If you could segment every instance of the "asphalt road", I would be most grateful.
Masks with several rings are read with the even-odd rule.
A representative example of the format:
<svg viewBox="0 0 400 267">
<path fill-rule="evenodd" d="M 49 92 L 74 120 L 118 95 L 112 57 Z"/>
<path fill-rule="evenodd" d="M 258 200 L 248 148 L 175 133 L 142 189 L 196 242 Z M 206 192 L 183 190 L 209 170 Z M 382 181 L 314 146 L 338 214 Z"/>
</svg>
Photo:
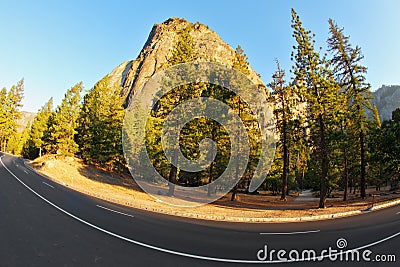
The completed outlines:
<svg viewBox="0 0 400 267">
<path fill-rule="evenodd" d="M 0 153 L 0 266 L 245 266 L 370 266 L 400 266 L 400 206 L 390 208 L 351 217 L 317 222 L 254 224 L 215 222 L 182 218 L 143 211 L 114 204 L 84 195 L 53 182 L 27 168 L 22 159 Z M 279 255 L 286 259 L 297 258 L 297 254 L 313 258 L 310 250 L 314 250 L 318 257 L 325 248 L 324 256 L 331 256 L 332 260 L 327 257 L 322 260 L 279 263 L 278 250 L 286 250 Z M 356 249 L 353 253 L 339 253 Z M 357 259 L 357 252 L 361 261 L 351 261 Z M 329 248 L 338 250 L 329 252 Z M 384 262 L 377 260 L 391 260 Z"/>
</svg>

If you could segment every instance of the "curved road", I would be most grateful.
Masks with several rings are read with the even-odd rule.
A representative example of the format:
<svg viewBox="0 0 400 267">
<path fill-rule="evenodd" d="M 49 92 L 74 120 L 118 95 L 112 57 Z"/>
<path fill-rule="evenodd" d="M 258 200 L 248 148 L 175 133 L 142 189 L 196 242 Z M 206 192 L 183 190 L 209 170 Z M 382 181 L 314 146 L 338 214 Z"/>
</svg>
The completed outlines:
<svg viewBox="0 0 400 267">
<path fill-rule="evenodd" d="M 84 195 L 53 182 L 27 168 L 22 159 L 0 153 L 0 266 L 243 266 L 267 266 L 400 266 L 400 206 L 346 218 L 318 222 L 255 224 L 216 222 L 188 219 L 152 213 L 114 204 Z M 305 257 L 313 257 L 310 251 L 314 250 L 319 257 L 322 251 L 330 248 L 338 251 L 323 252 L 325 256 L 331 256 L 332 260 L 326 257 L 322 261 L 279 263 L 278 251 L 283 249 L 287 252 L 280 257 L 288 259 L 296 257 L 296 251 Z M 359 249 L 352 254 L 336 253 L 354 249 Z M 352 257 L 357 260 L 356 253 L 360 256 L 360 261 L 352 261 Z"/>
</svg>

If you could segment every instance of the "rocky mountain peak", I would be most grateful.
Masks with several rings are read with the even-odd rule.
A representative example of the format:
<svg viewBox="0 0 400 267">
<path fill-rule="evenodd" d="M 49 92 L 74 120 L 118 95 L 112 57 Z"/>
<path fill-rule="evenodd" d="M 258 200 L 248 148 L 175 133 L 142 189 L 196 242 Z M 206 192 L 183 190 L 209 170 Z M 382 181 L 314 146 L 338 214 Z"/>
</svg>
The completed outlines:
<svg viewBox="0 0 400 267">
<path fill-rule="evenodd" d="M 172 53 L 173 46 L 178 36 L 183 29 L 187 27 L 191 28 L 190 34 L 192 35 L 195 47 L 195 53 L 199 56 L 198 61 L 214 61 L 228 66 L 232 66 L 235 53 L 234 49 L 223 41 L 219 35 L 207 26 L 198 22 L 194 23 L 189 22 L 184 19 L 175 17 L 168 19 L 162 23 L 154 25 L 145 44 L 136 59 L 122 63 L 110 73 L 111 81 L 119 83 L 123 88 L 121 93 L 127 99 L 126 102 L 129 103 L 131 98 L 136 91 L 140 89 L 151 76 L 157 72 L 165 68 L 165 64 Z M 250 72 L 249 77 L 256 85 L 261 85 L 262 82 L 258 74 L 250 67 Z"/>
</svg>

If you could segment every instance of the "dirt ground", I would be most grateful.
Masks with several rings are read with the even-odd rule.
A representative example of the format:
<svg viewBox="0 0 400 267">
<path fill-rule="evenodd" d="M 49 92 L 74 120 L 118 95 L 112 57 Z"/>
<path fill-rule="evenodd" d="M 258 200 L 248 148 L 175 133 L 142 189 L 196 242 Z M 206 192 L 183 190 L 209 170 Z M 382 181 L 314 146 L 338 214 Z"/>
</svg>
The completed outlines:
<svg viewBox="0 0 400 267">
<path fill-rule="evenodd" d="M 221 220 L 234 217 L 239 220 L 249 218 L 292 218 L 308 216 L 315 216 L 361 210 L 365 210 L 374 203 L 383 202 L 400 197 L 400 195 L 383 191 L 379 192 L 380 196 L 374 198 L 370 196 L 363 200 L 351 194 L 348 201 L 343 202 L 340 196 L 341 192 L 337 192 L 337 197 L 327 199 L 327 209 L 317 209 L 318 199 L 294 200 L 298 197 L 297 193 L 289 195 L 287 201 L 281 201 L 279 196 L 274 196 L 267 192 L 260 191 L 259 195 L 238 194 L 239 198 L 234 202 L 230 201 L 230 194 L 223 197 L 213 203 L 193 208 L 175 207 L 156 200 L 138 187 L 131 176 L 111 173 L 91 165 L 86 165 L 78 158 L 67 157 L 45 156 L 29 163 L 38 171 L 45 175 L 51 180 L 80 192 L 105 200 L 145 210 L 180 216 L 195 218 L 211 218 Z M 372 189 L 368 189 L 368 194 L 378 193 Z"/>
</svg>

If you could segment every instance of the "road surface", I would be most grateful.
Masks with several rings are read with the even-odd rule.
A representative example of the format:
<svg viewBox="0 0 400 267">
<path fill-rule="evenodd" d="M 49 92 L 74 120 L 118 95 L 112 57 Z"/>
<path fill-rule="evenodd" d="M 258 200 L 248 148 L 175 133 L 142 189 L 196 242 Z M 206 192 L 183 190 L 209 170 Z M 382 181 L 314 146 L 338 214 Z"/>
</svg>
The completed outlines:
<svg viewBox="0 0 400 267">
<path fill-rule="evenodd" d="M 255 224 L 215 222 L 182 218 L 143 211 L 114 204 L 81 194 L 49 180 L 26 167 L 22 159 L 0 153 L 0 266 L 268 266 L 400 266 L 400 206 L 350 217 L 324 221 L 296 223 L 271 223 Z M 324 255 L 331 255 L 332 261 L 325 257 L 323 261 L 277 263 L 278 259 L 277 252 L 282 249 L 287 252 L 280 255 L 283 260 L 297 258 L 295 250 L 305 257 L 314 256 L 307 251 L 314 250 L 319 255 L 325 249 L 329 248 L 339 250 Z M 358 249 L 361 260 L 354 262 L 349 255 L 347 262 L 345 255 L 335 253 Z M 369 249 L 372 253 L 364 256 L 371 262 L 364 261 L 361 254 Z M 391 262 L 377 262 L 383 259 Z"/>
</svg>

